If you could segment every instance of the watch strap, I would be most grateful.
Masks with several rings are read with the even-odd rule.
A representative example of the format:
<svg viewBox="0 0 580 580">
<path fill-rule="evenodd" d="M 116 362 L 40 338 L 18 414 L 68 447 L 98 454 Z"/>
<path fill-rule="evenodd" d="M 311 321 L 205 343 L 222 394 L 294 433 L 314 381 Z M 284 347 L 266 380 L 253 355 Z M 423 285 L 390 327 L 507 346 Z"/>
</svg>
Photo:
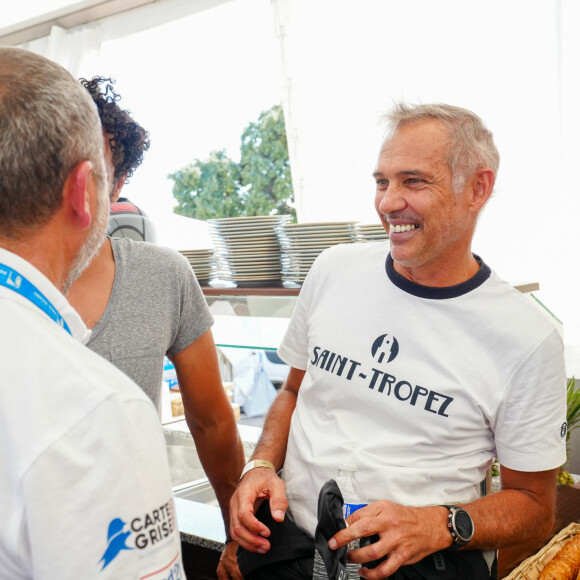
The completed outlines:
<svg viewBox="0 0 580 580">
<path fill-rule="evenodd" d="M 275 466 L 269 461 L 260 459 L 256 459 L 258 460 L 253 460 L 247 463 L 244 467 L 240 476 L 240 481 L 244 476 L 247 472 L 258 467 L 264 467 L 272 470 L 276 472 Z"/>
</svg>

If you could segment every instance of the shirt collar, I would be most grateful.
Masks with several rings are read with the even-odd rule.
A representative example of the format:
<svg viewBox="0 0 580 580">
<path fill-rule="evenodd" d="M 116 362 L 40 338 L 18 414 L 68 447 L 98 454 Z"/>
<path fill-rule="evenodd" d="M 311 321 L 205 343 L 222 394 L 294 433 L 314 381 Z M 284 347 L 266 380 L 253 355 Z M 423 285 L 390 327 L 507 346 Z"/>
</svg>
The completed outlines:
<svg viewBox="0 0 580 580">
<path fill-rule="evenodd" d="M 14 269 L 21 275 L 29 280 L 51 302 L 66 322 L 73 337 L 83 344 L 87 343 L 91 334 L 78 313 L 69 303 L 64 296 L 44 274 L 23 258 L 5 249 L 0 248 L 0 262 Z M 9 289 L 0 288 L 0 290 L 5 297 L 36 309 L 40 315 L 50 320 L 47 314 L 37 307 L 30 301 Z"/>
<path fill-rule="evenodd" d="M 409 294 L 419 297 L 429 299 L 445 299 L 456 298 L 474 290 L 486 281 L 491 276 L 491 270 L 478 255 L 472 254 L 480 266 L 477 273 L 471 278 L 457 285 L 445 287 L 438 287 L 424 286 L 407 279 L 395 270 L 390 251 L 387 257 L 385 266 L 387 274 L 392 283 L 399 288 Z"/>
</svg>

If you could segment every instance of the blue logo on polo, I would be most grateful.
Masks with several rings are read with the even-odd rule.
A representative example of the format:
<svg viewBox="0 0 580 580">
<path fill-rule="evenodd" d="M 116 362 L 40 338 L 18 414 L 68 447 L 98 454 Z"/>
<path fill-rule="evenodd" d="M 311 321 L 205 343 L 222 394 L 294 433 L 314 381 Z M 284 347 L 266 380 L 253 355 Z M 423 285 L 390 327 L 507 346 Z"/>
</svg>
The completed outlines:
<svg viewBox="0 0 580 580">
<path fill-rule="evenodd" d="M 102 570 L 110 564 L 122 550 L 129 550 L 134 549 L 127 546 L 126 542 L 131 533 L 130 531 L 123 531 L 126 524 L 119 518 L 115 518 L 110 522 L 108 530 L 108 546 L 103 556 L 99 562 L 103 562 Z"/>
<path fill-rule="evenodd" d="M 373 358 L 375 358 L 379 364 L 384 362 L 389 363 L 397 357 L 399 350 L 399 345 L 397 340 L 393 335 L 385 334 L 378 337 L 373 343 L 371 351 Z M 385 361 L 385 356 L 387 360 Z"/>
</svg>

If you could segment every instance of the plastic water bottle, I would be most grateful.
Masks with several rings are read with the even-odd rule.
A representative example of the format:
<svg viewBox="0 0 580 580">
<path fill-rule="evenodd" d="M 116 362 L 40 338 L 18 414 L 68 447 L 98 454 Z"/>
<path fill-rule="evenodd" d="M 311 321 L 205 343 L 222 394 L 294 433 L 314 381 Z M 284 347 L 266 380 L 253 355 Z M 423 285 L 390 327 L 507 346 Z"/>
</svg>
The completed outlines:
<svg viewBox="0 0 580 580">
<path fill-rule="evenodd" d="M 344 464 L 339 466 L 336 481 L 344 499 L 343 512 L 345 519 L 357 510 L 368 505 L 365 494 L 356 477 L 357 465 L 351 464 Z"/>
<path fill-rule="evenodd" d="M 176 370 L 172 362 L 166 357 L 164 357 L 163 376 L 163 382 L 167 391 L 178 384 Z"/>
<path fill-rule="evenodd" d="M 356 477 L 357 465 L 349 464 L 344 464 L 339 466 L 336 481 L 344 499 L 343 510 L 343 514 L 345 519 L 357 510 L 368 505 L 366 496 Z M 347 562 L 347 572 L 352 573 L 354 578 L 358 577 L 357 570 L 360 568 L 360 564 Z M 360 544 L 360 540 L 356 539 L 348 544 L 347 549 L 352 550 L 359 548 Z"/>
</svg>

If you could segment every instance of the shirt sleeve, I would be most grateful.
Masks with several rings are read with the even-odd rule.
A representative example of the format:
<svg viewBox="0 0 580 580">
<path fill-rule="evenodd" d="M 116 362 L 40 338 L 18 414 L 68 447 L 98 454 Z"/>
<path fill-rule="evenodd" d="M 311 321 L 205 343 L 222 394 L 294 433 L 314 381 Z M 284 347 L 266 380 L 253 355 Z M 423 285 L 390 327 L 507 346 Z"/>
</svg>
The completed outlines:
<svg viewBox="0 0 580 580">
<path fill-rule="evenodd" d="M 22 537 L 30 553 L 29 563 L 31 576 L 38 580 L 61 578 L 136 579 L 145 578 L 159 580 L 169 577 L 184 578 L 181 559 L 179 533 L 176 521 L 164 440 L 151 402 L 142 400 L 121 401 L 110 396 L 39 455 L 23 478 L 24 506 Z"/>
<path fill-rule="evenodd" d="M 190 345 L 212 327 L 214 320 L 191 265 L 184 256 L 178 255 L 177 266 L 178 285 L 180 296 L 180 316 L 175 338 L 167 354 L 172 355 L 177 354 Z"/>
<path fill-rule="evenodd" d="M 566 380 L 562 340 L 557 330 L 553 330 L 522 363 L 511 381 L 499 414 L 495 432 L 497 456 L 500 463 L 511 469 L 527 472 L 555 469 L 566 462 Z"/>
<path fill-rule="evenodd" d="M 297 302 L 284 337 L 277 351 L 280 358 L 287 364 L 297 369 L 306 370 L 308 361 L 309 331 L 309 324 L 310 314 L 318 282 L 320 265 L 324 255 L 324 251 L 314 262 L 306 277 L 299 294 Z"/>
</svg>

